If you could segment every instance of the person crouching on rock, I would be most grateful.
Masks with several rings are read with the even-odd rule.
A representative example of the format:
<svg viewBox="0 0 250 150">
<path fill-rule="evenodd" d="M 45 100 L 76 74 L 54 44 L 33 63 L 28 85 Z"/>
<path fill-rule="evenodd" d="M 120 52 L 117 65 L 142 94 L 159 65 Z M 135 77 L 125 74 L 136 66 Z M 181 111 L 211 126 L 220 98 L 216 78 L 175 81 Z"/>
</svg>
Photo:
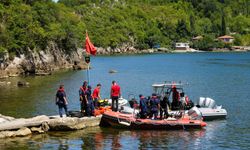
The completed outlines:
<svg viewBox="0 0 250 150">
<path fill-rule="evenodd" d="M 113 111 L 117 112 L 118 110 L 118 100 L 121 95 L 120 88 L 120 86 L 115 82 L 117 81 L 112 81 L 111 92 L 110 91 L 110 96 L 112 100 L 112 104 L 111 108 L 112 106 L 112 111 Z M 115 103 L 117 104 L 114 104 Z"/>
<path fill-rule="evenodd" d="M 57 106 L 58 104 L 59 112 L 60 117 L 63 117 L 63 112 L 62 114 L 63 108 L 64 108 L 66 116 L 68 116 L 67 106 L 68 104 L 65 91 L 64 90 L 64 85 L 60 85 L 60 86 L 56 94 L 56 100 L 55 98 L 56 104 Z"/>
<path fill-rule="evenodd" d="M 89 117 L 94 114 L 94 108 L 93 99 L 91 93 L 91 86 L 88 86 L 88 88 L 86 92 L 87 100 L 87 106 L 85 111 L 87 116 Z"/>
</svg>

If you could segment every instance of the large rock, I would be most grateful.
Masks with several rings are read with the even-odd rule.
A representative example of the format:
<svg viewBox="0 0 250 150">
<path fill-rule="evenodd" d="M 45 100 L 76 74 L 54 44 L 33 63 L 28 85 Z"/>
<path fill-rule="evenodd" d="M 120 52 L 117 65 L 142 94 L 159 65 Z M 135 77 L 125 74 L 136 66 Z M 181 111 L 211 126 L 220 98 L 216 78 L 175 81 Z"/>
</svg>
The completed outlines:
<svg viewBox="0 0 250 150">
<path fill-rule="evenodd" d="M 0 139 L 3 138 L 14 137 L 15 135 L 15 131 L 3 131 L 1 132 L 0 133 Z"/>
<path fill-rule="evenodd" d="M 74 118 L 69 117 L 65 118 L 61 118 L 51 119 L 48 121 L 48 123 L 50 130 L 77 130 L 86 128 L 85 122 L 83 121 L 79 118 Z"/>
<path fill-rule="evenodd" d="M 37 128 L 39 127 L 33 127 L 30 129 L 32 132 L 39 133 L 44 133 L 46 131 L 43 131 L 41 127 Z"/>
<path fill-rule="evenodd" d="M 25 127 L 24 127 L 22 128 L 21 128 L 14 133 L 14 136 L 20 136 L 18 137 L 26 136 L 32 134 L 31 130 L 29 128 Z"/>
<path fill-rule="evenodd" d="M 46 132 L 50 130 L 48 129 L 50 129 L 47 121 L 44 121 L 41 125 L 41 129 Z"/>
<path fill-rule="evenodd" d="M 87 117 L 80 118 L 85 124 L 86 127 L 92 127 L 99 126 L 99 125 L 102 115 L 101 115 L 94 117 L 89 117 L 91 118 Z"/>
<path fill-rule="evenodd" d="M 7 130 L 12 130 L 19 129 L 23 127 L 30 127 L 39 126 L 44 122 L 48 121 L 49 119 L 49 117 L 44 115 L 40 116 L 38 116 L 31 118 L 26 119 L 22 118 L 20 119 L 16 119 L 9 121 L 0 123 L 0 131 Z"/>
<path fill-rule="evenodd" d="M 6 122 L 16 119 L 14 118 L 9 116 L 5 116 L 1 114 L 0 115 L 0 124 L 4 122 Z"/>
<path fill-rule="evenodd" d="M 79 62 L 75 61 L 73 67 L 74 70 L 81 70 L 88 69 L 88 64 L 87 63 Z"/>
</svg>

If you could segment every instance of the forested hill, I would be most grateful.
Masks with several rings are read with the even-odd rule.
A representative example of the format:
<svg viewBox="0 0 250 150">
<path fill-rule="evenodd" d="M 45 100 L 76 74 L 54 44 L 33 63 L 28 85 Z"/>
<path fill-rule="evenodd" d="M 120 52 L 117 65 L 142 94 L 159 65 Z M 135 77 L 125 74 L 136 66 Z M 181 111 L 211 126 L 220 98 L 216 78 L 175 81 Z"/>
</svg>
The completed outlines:
<svg viewBox="0 0 250 150">
<path fill-rule="evenodd" d="M 142 49 L 149 48 L 159 44 L 163 47 L 170 47 L 174 41 L 190 41 L 192 37 L 200 35 L 204 36 L 203 45 L 204 49 L 214 46 L 214 39 L 220 35 L 231 34 L 236 38 L 234 45 L 250 45 L 250 0 L 60 0 L 56 3 L 51 0 L 1 0 L 0 5 L 0 52 L 8 51 L 10 54 L 25 53 L 28 49 L 35 50 L 41 50 L 45 48 L 49 42 L 54 42 L 63 50 L 68 52 L 82 46 L 85 36 L 84 34 L 86 29 L 92 41 L 96 46 L 105 48 L 109 47 L 113 48 L 118 47 L 124 43 L 130 43 L 137 48 Z M 220 46 L 225 46 L 220 43 L 216 43 Z"/>
</svg>

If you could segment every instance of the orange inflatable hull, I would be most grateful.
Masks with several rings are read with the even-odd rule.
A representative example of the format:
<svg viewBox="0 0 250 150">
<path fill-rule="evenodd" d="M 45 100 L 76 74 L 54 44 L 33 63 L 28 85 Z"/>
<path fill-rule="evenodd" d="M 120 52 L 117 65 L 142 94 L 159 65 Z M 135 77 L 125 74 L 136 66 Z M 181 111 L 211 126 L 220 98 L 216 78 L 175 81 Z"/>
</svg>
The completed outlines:
<svg viewBox="0 0 250 150">
<path fill-rule="evenodd" d="M 100 126 L 105 127 L 124 128 L 130 129 L 151 130 L 164 130 L 183 129 L 200 129 L 206 126 L 206 123 L 201 120 L 192 120 L 187 116 L 182 117 L 178 119 L 169 119 L 159 120 L 143 119 L 139 119 L 135 118 L 132 114 L 125 114 L 118 112 L 108 111 L 103 114 L 100 124 Z"/>
<path fill-rule="evenodd" d="M 94 110 L 94 116 L 102 115 L 103 114 L 107 111 L 111 111 L 111 106 L 108 106 L 104 107 L 99 107 L 99 108 Z"/>
</svg>

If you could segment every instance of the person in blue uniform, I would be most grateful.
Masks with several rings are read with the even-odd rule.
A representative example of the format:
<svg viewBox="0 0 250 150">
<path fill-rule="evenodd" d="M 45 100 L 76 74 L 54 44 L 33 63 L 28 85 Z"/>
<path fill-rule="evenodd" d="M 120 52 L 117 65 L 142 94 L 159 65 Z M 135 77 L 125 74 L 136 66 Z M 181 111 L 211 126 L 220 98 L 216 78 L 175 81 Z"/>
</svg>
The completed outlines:
<svg viewBox="0 0 250 150">
<path fill-rule="evenodd" d="M 59 89 L 57 91 L 55 100 L 56 104 L 57 106 L 58 104 L 59 112 L 60 117 L 63 117 L 63 108 L 64 108 L 66 116 L 68 116 L 68 113 L 67 108 L 68 102 L 66 96 L 65 90 L 64 89 L 64 85 L 60 85 Z"/>
<path fill-rule="evenodd" d="M 170 106 L 169 98 L 169 94 L 170 93 L 166 92 L 163 98 L 160 102 L 160 107 L 161 105 L 160 110 L 160 119 L 168 118 L 169 114 L 168 113 L 168 109 Z"/>
<path fill-rule="evenodd" d="M 142 119 L 148 118 L 147 117 L 148 109 L 147 102 L 148 104 L 148 100 L 142 95 L 139 95 L 140 101 L 140 106 L 139 104 L 140 111 L 140 115 Z"/>
<path fill-rule="evenodd" d="M 158 115 L 158 112 L 160 108 L 160 100 L 158 99 L 156 94 L 152 94 L 152 96 L 150 100 L 151 113 L 152 117 L 151 119 L 152 119 L 156 120 Z"/>
<path fill-rule="evenodd" d="M 84 81 L 82 86 L 81 86 L 79 90 L 80 104 L 81 111 L 82 115 L 86 115 L 85 112 L 86 114 L 85 109 L 86 111 L 87 99 L 86 95 L 87 87 L 87 83 L 88 85 L 87 81 Z"/>
<path fill-rule="evenodd" d="M 86 93 L 87 103 L 86 108 L 85 112 L 86 110 L 86 115 L 90 117 L 91 116 L 94 114 L 94 107 L 92 95 L 91 92 L 91 88 L 92 90 L 91 86 L 88 86 Z"/>
</svg>

